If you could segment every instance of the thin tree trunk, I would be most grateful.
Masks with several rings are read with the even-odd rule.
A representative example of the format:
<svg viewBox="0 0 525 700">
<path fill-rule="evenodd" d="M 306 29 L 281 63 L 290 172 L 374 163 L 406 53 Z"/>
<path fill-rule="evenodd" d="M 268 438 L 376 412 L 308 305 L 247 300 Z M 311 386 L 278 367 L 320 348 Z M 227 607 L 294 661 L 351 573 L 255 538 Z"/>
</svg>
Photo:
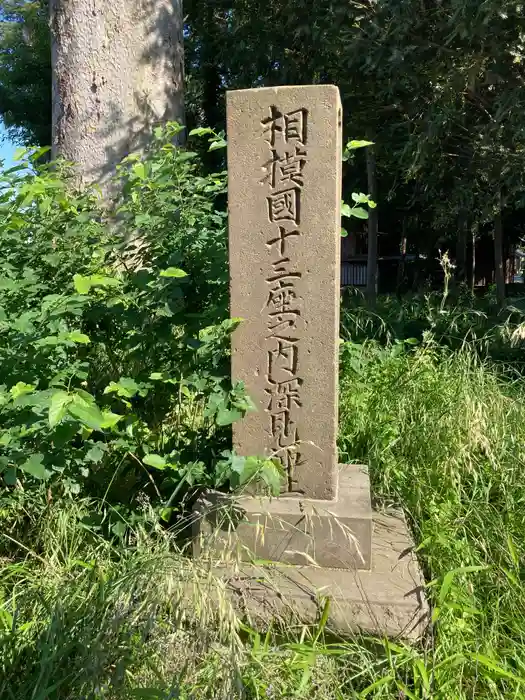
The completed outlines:
<svg viewBox="0 0 525 700">
<path fill-rule="evenodd" d="M 368 245 L 367 268 L 367 279 L 366 294 L 369 306 L 374 306 L 376 302 L 377 292 L 377 275 L 378 253 L 378 217 L 377 208 L 369 209 L 368 226 Z M 372 145 L 366 148 L 368 189 L 370 197 L 377 203 L 377 193 L 376 164 L 374 148 Z"/>
<path fill-rule="evenodd" d="M 183 121 L 183 35 L 182 0 L 50 0 L 50 14 L 52 37 L 53 98 L 53 156 L 59 155 L 76 164 L 79 184 L 98 182 L 105 191 L 117 165 L 125 155 L 144 149 L 150 140 L 153 127 L 168 120 Z"/>
<path fill-rule="evenodd" d="M 474 292 L 476 276 L 476 226 L 473 226 L 471 233 L 471 244 L 472 248 L 471 255 L 471 263 L 469 269 L 469 274 L 468 285 L 472 295 Z"/>
<path fill-rule="evenodd" d="M 406 217 L 403 217 L 402 226 L 402 230 L 400 246 L 400 259 L 397 272 L 397 295 L 400 296 L 401 294 L 404 281 L 405 273 L 405 265 L 407 245 L 407 240 L 406 231 L 407 227 L 406 222 Z"/>
<path fill-rule="evenodd" d="M 466 269 L 467 255 L 467 219 L 465 211 L 461 211 L 458 220 L 458 228 L 456 246 L 456 269 L 455 280 L 458 285 L 466 281 L 467 273 Z"/>
<path fill-rule="evenodd" d="M 505 279 L 503 255 L 503 229 L 501 203 L 500 204 L 494 220 L 494 248 L 495 270 L 496 295 L 499 306 L 503 306 L 505 302 Z"/>
</svg>

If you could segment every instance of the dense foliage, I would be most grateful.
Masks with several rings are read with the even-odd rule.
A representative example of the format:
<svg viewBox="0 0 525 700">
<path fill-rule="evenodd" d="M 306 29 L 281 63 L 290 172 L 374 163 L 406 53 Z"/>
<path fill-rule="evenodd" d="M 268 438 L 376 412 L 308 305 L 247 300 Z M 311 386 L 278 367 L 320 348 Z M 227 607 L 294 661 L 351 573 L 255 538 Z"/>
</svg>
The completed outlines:
<svg viewBox="0 0 525 700">
<path fill-rule="evenodd" d="M 420 346 L 346 342 L 342 347 L 340 446 L 342 460 L 368 461 L 378 506 L 405 503 L 428 583 L 427 593 L 433 605 L 433 619 L 427 637 L 418 645 L 359 636 L 343 641 L 326 632 L 323 619 L 313 628 L 277 624 L 261 635 L 239 618 L 224 596 L 224 584 L 213 577 L 204 563 L 193 562 L 174 551 L 172 536 L 161 528 L 134 522 L 128 547 L 114 545 L 84 526 L 97 504 L 83 499 L 49 502 L 39 491 L 15 491 L 9 504 L 2 503 L 2 547 L 10 543 L 13 550 L 0 560 L 0 696 L 10 698 L 121 700 L 132 698 L 198 700 L 248 700 L 322 697 L 330 700 L 410 698 L 414 700 L 502 700 L 523 695 L 525 650 L 522 627 L 524 592 L 522 564 L 524 534 L 523 489 L 525 405 L 522 381 L 510 383 L 467 347 L 455 352 L 440 348 L 429 336 Z"/>
<path fill-rule="evenodd" d="M 417 0 L 382 0 L 373 3 L 349 2 L 266 2 L 262 13 L 260 3 L 247 0 L 207 3 L 189 1 L 185 3 L 186 106 L 189 128 L 203 125 L 219 130 L 224 127 L 224 89 L 283 84 L 335 83 L 340 87 L 344 110 L 344 128 L 348 139 L 363 135 L 375 142 L 380 255 L 396 255 L 400 248 L 435 259 L 438 249 L 449 249 L 457 264 L 457 281 L 489 280 L 496 270 L 500 302 L 503 294 L 504 268 L 496 262 L 505 258 L 523 234 L 524 111 L 524 60 L 525 12 L 519 0 L 446 0 L 440 3 Z M 3 11 L 0 36 L 0 111 L 6 124 L 26 142 L 48 145 L 50 138 L 50 75 L 47 0 L 9 0 Z M 345 165 L 345 194 L 359 181 L 362 191 L 374 191 L 364 183 L 364 161 L 359 157 Z M 216 168 L 219 161 L 213 152 L 205 155 L 207 168 Z M 362 240 L 363 226 L 356 221 L 350 231 Z"/>
<path fill-rule="evenodd" d="M 2 176 L 0 239 L 3 263 L 0 281 L 0 472 L 4 486 L 11 490 L 45 481 L 51 497 L 84 492 L 113 502 L 114 531 L 122 533 L 126 519 L 145 501 L 152 500 L 168 521 L 172 507 L 197 486 L 218 486 L 251 478 L 259 469 L 273 491 L 279 489 L 279 473 L 272 461 L 244 460 L 231 454 L 228 426 L 252 407 L 241 385 L 232 386 L 229 375 L 228 338 L 237 321 L 227 317 L 225 212 L 214 204 L 225 194 L 225 173 L 202 175 L 194 152 L 174 147 L 172 141 L 178 125 L 159 130 L 146 158 L 130 154 L 118 169 L 123 192 L 111 209 L 104 209 L 94 192 L 75 193 L 68 184 L 67 173 L 53 165 L 39 166 L 35 175 L 19 166 Z M 30 156 L 33 162 L 42 155 L 39 150 Z M 222 139 L 211 135 L 213 148 Z"/>
<path fill-rule="evenodd" d="M 2 0 L 0 11 L 0 116 L 10 136 L 34 146 L 39 145 L 44 146 L 51 144 L 51 64 L 50 37 L 48 23 L 49 5 L 48 0 Z"/>
</svg>

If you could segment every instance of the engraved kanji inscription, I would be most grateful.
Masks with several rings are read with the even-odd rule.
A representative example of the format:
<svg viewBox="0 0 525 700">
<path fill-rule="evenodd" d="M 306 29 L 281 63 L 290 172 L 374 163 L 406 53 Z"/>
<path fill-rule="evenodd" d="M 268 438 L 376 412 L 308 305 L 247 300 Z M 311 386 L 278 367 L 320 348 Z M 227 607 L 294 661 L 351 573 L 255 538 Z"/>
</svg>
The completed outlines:
<svg viewBox="0 0 525 700">
<path fill-rule="evenodd" d="M 284 489 L 289 494 L 329 499 L 336 495 L 337 454 L 335 441 L 337 418 L 337 365 L 338 361 L 340 224 L 342 135 L 338 120 L 339 98 L 335 86 L 277 86 L 228 92 L 227 103 L 229 193 L 228 197 L 231 316 L 243 319 L 232 335 L 232 377 L 243 382 L 257 409 L 248 413 L 233 425 L 233 446 L 239 455 L 261 454 L 280 459 L 286 474 Z"/>
<path fill-rule="evenodd" d="M 268 351 L 268 359 L 267 363 L 268 369 L 268 378 L 270 382 L 277 381 L 282 377 L 286 377 L 295 375 L 297 371 L 298 361 L 298 349 L 297 345 L 298 339 L 294 338 L 275 337 L 276 345 Z"/>
<path fill-rule="evenodd" d="M 291 230 L 287 230 L 285 226 L 279 226 L 279 234 L 278 236 L 267 241 L 267 246 L 269 247 L 276 246 L 279 256 L 283 257 L 285 255 L 287 248 L 287 243 L 286 239 L 290 237 L 300 236 L 299 230 L 295 229 Z"/>
<path fill-rule="evenodd" d="M 301 145 L 305 146 L 307 142 L 307 119 L 308 113 L 306 109 L 302 108 L 284 114 L 275 106 L 270 107 L 270 115 L 262 119 L 261 123 L 268 142 L 273 149 L 279 138 L 285 144 L 297 142 Z"/>
<path fill-rule="evenodd" d="M 291 411 L 281 411 L 271 415 L 271 431 L 272 435 L 275 440 L 276 447 L 275 452 L 279 453 L 280 448 L 285 448 L 294 445 L 297 441 L 297 426 L 296 422 L 291 415 Z"/>
<path fill-rule="evenodd" d="M 290 221 L 296 226 L 299 222 L 300 200 L 300 190 L 296 186 L 282 191 L 270 194 L 267 198 L 268 210 L 268 215 L 270 223 L 277 223 L 286 221 Z"/>
<path fill-rule="evenodd" d="M 289 412 L 296 407 L 301 407 L 300 393 L 301 379 L 297 378 L 293 378 L 283 382 L 275 383 L 270 390 L 266 390 L 270 395 L 270 399 L 268 405 L 268 409 L 272 414 L 284 412 Z"/>
<path fill-rule="evenodd" d="M 296 269 L 293 258 L 294 249 L 293 241 L 299 241 L 301 234 L 299 227 L 300 217 L 301 191 L 304 185 L 304 171 L 307 164 L 307 109 L 301 108 L 284 113 L 277 106 L 271 106 L 270 115 L 262 120 L 263 134 L 269 145 L 270 157 L 263 165 L 266 175 L 260 182 L 267 185 L 266 200 L 268 223 L 274 227 L 267 237 L 266 245 L 271 255 L 270 266 L 266 279 L 268 294 L 266 301 L 267 355 L 266 393 L 269 397 L 266 409 L 269 414 L 272 453 L 278 456 L 287 472 L 287 489 L 291 489 L 294 482 L 292 474 L 298 462 L 298 436 L 297 425 L 302 407 L 301 392 L 303 381 L 298 374 L 300 363 L 300 337 L 303 327 L 299 326 L 302 310 L 302 297 L 300 291 L 302 273 Z"/>
<path fill-rule="evenodd" d="M 272 149 L 272 159 L 265 164 L 265 169 L 268 173 L 262 182 L 268 181 L 273 189 L 287 184 L 294 183 L 300 186 L 304 185 L 303 170 L 306 163 L 306 151 L 297 146 L 292 151 L 283 153 L 285 154 L 280 156 L 276 149 Z"/>
<path fill-rule="evenodd" d="M 297 294 L 293 282 L 286 282 L 280 279 L 270 291 L 267 302 L 267 306 L 271 309 L 270 316 L 281 313 L 293 311 L 299 314 L 300 312 L 297 306 L 298 295 Z"/>
</svg>

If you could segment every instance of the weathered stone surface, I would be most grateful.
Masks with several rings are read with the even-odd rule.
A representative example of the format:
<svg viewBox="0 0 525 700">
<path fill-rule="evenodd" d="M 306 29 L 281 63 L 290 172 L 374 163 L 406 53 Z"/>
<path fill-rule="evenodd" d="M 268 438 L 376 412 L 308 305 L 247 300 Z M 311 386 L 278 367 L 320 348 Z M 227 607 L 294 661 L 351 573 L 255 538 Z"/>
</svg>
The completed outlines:
<svg viewBox="0 0 525 700">
<path fill-rule="evenodd" d="M 194 530 L 195 542 L 204 537 L 210 546 L 211 537 L 216 555 L 228 550 L 245 561 L 260 560 L 299 565 L 316 565 L 321 567 L 370 570 L 371 564 L 373 514 L 371 506 L 369 478 L 366 468 L 358 465 L 341 465 L 339 472 L 339 486 L 337 500 L 325 501 L 282 496 L 276 499 L 249 497 L 240 497 L 236 502 L 243 520 L 233 523 L 228 514 L 228 497 L 221 494 L 211 493 L 200 500 L 195 511 Z"/>
<path fill-rule="evenodd" d="M 422 636 L 428 620 L 428 606 L 424 596 L 424 584 L 403 517 L 379 515 L 372 512 L 367 469 L 354 465 L 337 468 L 336 450 L 340 248 L 341 144 L 339 95 L 333 86 L 309 86 L 240 91 L 228 94 L 228 144 L 230 239 L 231 313 L 245 319 L 233 336 L 232 377 L 243 380 L 258 409 L 233 428 L 236 452 L 245 455 L 263 454 L 279 456 L 287 470 L 286 492 L 274 500 L 252 496 L 239 498 L 236 510 L 227 495 L 211 493 L 197 503 L 194 514 L 195 554 L 220 564 L 216 572 L 227 580 L 230 595 L 254 625 L 265 627 L 275 618 L 315 625 L 328 597 L 330 601 L 328 628 L 343 635 L 363 631 L 413 639 Z"/>
<path fill-rule="evenodd" d="M 227 94 L 231 316 L 245 319 L 232 337 L 232 373 L 234 380 L 242 380 L 259 409 L 234 426 L 234 447 L 240 455 L 266 454 L 279 457 L 287 471 L 285 491 L 315 499 L 333 499 L 337 492 L 337 453 L 336 449 L 340 271 L 341 113 L 338 88 L 331 86 L 298 86 L 235 91 Z"/>
<path fill-rule="evenodd" d="M 227 582 L 233 600 L 254 626 L 265 629 L 272 620 L 279 619 L 289 622 L 315 625 L 321 616 L 326 599 L 331 598 L 327 629 L 343 636 L 363 632 L 415 640 L 422 638 L 429 621 L 429 609 L 424 593 L 424 582 L 413 551 L 413 545 L 403 517 L 398 514 L 383 515 L 375 514 L 372 550 L 372 569 L 368 571 L 354 571 L 313 567 L 283 566 L 274 567 L 243 564 L 217 567 L 216 573 Z"/>
</svg>

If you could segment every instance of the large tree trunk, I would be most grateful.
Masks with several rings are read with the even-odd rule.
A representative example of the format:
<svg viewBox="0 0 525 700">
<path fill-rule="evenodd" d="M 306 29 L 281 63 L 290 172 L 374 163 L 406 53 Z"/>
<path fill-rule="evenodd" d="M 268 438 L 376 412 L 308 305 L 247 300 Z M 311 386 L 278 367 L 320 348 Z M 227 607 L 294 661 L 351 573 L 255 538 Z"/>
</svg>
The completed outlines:
<svg viewBox="0 0 525 700">
<path fill-rule="evenodd" d="M 505 275 L 503 257 L 503 234 L 502 215 L 501 206 L 498 210 L 494 219 L 494 247 L 495 269 L 496 297 L 497 296 L 498 305 L 503 306 L 505 302 Z"/>
<path fill-rule="evenodd" d="M 377 292 L 377 274 L 378 252 L 378 217 L 377 208 L 369 209 L 368 224 L 368 245 L 367 268 L 367 277 L 366 294 L 369 306 L 374 306 L 376 302 Z M 374 147 L 371 146 L 366 149 L 367 153 L 367 170 L 368 188 L 369 194 L 373 201 L 377 203 L 377 194 L 376 165 Z"/>
<path fill-rule="evenodd" d="M 154 126 L 169 120 L 183 121 L 183 87 L 182 0 L 50 0 L 52 39 L 53 93 L 53 153 L 76 163 L 80 183 L 98 182 L 105 191 L 117 165 L 126 154 L 143 150 L 149 140 Z"/>
</svg>

